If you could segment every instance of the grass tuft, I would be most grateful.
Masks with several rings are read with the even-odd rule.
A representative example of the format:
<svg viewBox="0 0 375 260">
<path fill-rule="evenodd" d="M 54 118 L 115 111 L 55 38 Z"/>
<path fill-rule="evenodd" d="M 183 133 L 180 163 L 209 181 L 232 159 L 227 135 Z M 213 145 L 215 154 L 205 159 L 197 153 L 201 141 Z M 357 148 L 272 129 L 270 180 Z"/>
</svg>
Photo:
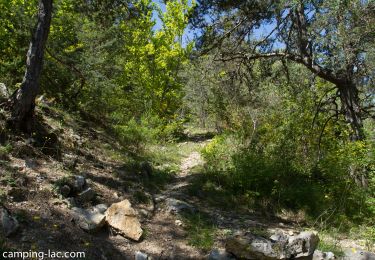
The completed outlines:
<svg viewBox="0 0 375 260">
<path fill-rule="evenodd" d="M 197 248 L 204 250 L 210 250 L 214 244 L 214 240 L 217 229 L 210 219 L 208 215 L 202 213 L 198 213 L 190 214 L 185 213 L 183 216 L 184 223 L 187 225 L 185 227 L 188 232 L 188 240 L 189 244 Z"/>
</svg>

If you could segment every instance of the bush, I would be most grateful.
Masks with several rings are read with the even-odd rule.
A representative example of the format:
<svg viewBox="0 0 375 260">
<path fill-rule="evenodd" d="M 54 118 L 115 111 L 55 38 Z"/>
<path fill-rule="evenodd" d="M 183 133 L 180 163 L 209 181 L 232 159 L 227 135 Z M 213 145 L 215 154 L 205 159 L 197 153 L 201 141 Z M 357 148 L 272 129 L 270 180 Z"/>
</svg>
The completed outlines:
<svg viewBox="0 0 375 260">
<path fill-rule="evenodd" d="M 169 141 L 176 141 L 177 139 L 181 139 L 183 136 L 184 128 L 183 123 L 185 122 L 181 121 L 175 121 L 170 123 L 169 123 L 158 128 L 157 136 L 160 140 L 168 142 Z"/>
<path fill-rule="evenodd" d="M 166 142 L 175 141 L 183 136 L 184 125 L 183 125 L 184 121 L 180 120 L 168 123 L 156 116 L 145 116 L 138 121 L 133 118 L 124 125 L 119 125 L 115 126 L 115 130 L 120 140 L 125 147 L 131 148 L 135 152 L 139 152 L 143 151 L 146 145 L 158 142 Z"/>
<path fill-rule="evenodd" d="M 280 151 L 277 146 L 272 144 L 268 147 L 253 144 L 248 147 L 243 145 L 240 137 L 226 134 L 215 138 L 202 152 L 207 164 L 206 170 L 210 181 L 227 190 L 232 194 L 238 197 L 243 196 L 249 197 L 253 207 L 276 211 L 283 209 L 297 211 L 302 210 L 308 214 L 312 220 L 318 218 L 320 223 L 342 225 L 347 222 L 362 220 L 374 214 L 374 202 L 373 198 L 374 186 L 371 178 L 367 191 L 359 188 L 348 174 L 349 166 L 365 169 L 372 169 L 369 146 L 363 142 L 350 143 L 342 143 L 337 148 L 325 151 L 324 158 L 314 162 L 314 158 L 309 159 L 315 167 L 299 167 L 301 159 L 293 154 L 293 150 Z M 346 216 L 344 221 L 338 216 Z"/>
<path fill-rule="evenodd" d="M 152 140 L 152 138 L 154 135 L 154 130 L 146 127 L 136 122 L 135 119 L 131 119 L 126 125 L 119 125 L 115 126 L 115 130 L 118 136 L 121 143 L 128 148 L 129 148 L 135 153 L 143 151 L 145 145 Z"/>
</svg>

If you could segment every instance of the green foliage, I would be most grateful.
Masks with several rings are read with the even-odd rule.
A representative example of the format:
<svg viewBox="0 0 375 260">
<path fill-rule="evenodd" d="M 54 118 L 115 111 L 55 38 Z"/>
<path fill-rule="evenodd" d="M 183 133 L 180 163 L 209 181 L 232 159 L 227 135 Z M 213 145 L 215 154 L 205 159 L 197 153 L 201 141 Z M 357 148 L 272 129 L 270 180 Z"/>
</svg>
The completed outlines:
<svg viewBox="0 0 375 260">
<path fill-rule="evenodd" d="M 137 123 L 135 119 L 131 119 L 126 125 L 120 125 L 115 127 L 115 130 L 123 145 L 131 149 L 135 152 L 138 152 L 143 150 L 144 146 L 148 141 L 152 140 L 153 132 L 153 130 L 146 127 L 142 125 Z"/>
<path fill-rule="evenodd" d="M 164 124 L 159 127 L 157 134 L 157 138 L 162 141 L 175 141 L 179 139 L 183 138 L 184 134 L 183 135 L 184 128 L 184 124 L 183 126 L 184 121 L 179 120 L 175 120 L 168 124 L 164 125 Z"/>
<path fill-rule="evenodd" d="M 14 85 L 18 82 L 21 82 L 25 66 L 25 56 L 30 38 L 30 32 L 32 28 L 32 22 L 37 10 L 37 0 L 30 1 L 14 0 L 10 1 L 6 0 L 0 0 L 0 8 L 2 11 L 0 15 L 0 82 L 4 82 L 5 84 L 13 89 Z"/>
<path fill-rule="evenodd" d="M 174 121 L 170 123 L 166 123 L 157 116 L 152 116 L 150 117 L 143 117 L 138 121 L 134 118 L 130 120 L 124 125 L 119 125 L 115 126 L 115 131 L 123 145 L 130 149 L 134 152 L 140 152 L 144 151 L 146 145 L 155 143 L 160 142 L 168 142 L 176 140 L 183 135 L 183 121 Z"/>
<path fill-rule="evenodd" d="M 59 0 L 54 3 L 54 12 L 45 57 L 43 74 L 41 80 L 41 92 L 69 109 L 86 111 L 98 118 L 107 120 L 116 127 L 126 142 L 134 135 L 136 148 L 141 142 L 150 137 L 145 129 L 136 129 L 133 119 L 139 123 L 145 117 L 153 118 L 152 127 L 156 127 L 159 137 L 167 140 L 180 133 L 182 124 L 178 118 L 183 94 L 183 82 L 179 75 L 181 68 L 187 63 L 193 45 L 182 46 L 182 37 L 194 4 L 184 0 L 167 1 L 165 12 L 151 0 L 107 1 L 88 1 Z M 37 1 L 0 1 L 1 13 L 0 44 L 0 82 L 4 82 L 12 89 L 21 81 L 24 71 L 24 58 L 30 39 L 30 32 L 34 25 L 37 8 Z M 154 30 L 155 22 L 154 15 L 158 15 L 162 23 L 162 28 Z"/>
<path fill-rule="evenodd" d="M 365 163 L 369 159 L 366 155 L 369 150 L 361 143 L 347 143 L 337 150 L 327 153 L 326 157 L 318 161 L 315 167 L 305 168 L 298 166 L 303 162 L 297 161 L 305 158 L 294 157 L 293 150 L 276 151 L 267 149 L 261 150 L 254 145 L 247 148 L 234 143 L 233 136 L 229 137 L 222 136 L 214 139 L 203 151 L 203 155 L 207 162 L 207 173 L 210 181 L 219 187 L 238 197 L 245 196 L 250 207 L 263 208 L 268 211 L 276 211 L 285 208 L 297 211 L 303 209 L 314 220 L 319 219 L 319 225 L 333 224 L 341 225 L 344 230 L 352 221 L 364 221 L 367 217 L 371 218 L 373 208 L 372 197 L 374 187 L 371 183 L 368 191 L 364 191 L 356 186 L 350 178 L 347 171 L 348 167 L 353 161 L 358 164 Z M 275 148 L 276 144 L 268 140 L 266 144 Z"/>
<path fill-rule="evenodd" d="M 3 159 L 7 157 L 12 150 L 13 149 L 11 144 L 9 143 L 5 145 L 3 146 L 4 145 L 0 145 L 0 159 Z"/>
<path fill-rule="evenodd" d="M 128 97 L 125 99 L 119 94 L 120 99 L 115 102 L 122 106 L 124 105 L 130 109 L 121 114 L 123 116 L 129 113 L 138 118 L 145 113 L 159 116 L 162 121 L 168 122 L 176 119 L 177 115 L 176 113 L 180 105 L 183 94 L 182 89 L 182 83 L 178 75 L 181 66 L 188 62 L 188 56 L 192 46 L 182 47 L 182 33 L 187 25 L 187 16 L 190 9 L 187 1 L 168 1 L 166 5 L 166 12 L 164 13 L 158 10 L 160 19 L 164 22 L 161 30 L 155 32 L 153 29 L 155 23 L 152 19 L 152 15 L 156 8 L 151 1 L 142 1 L 137 3 L 136 7 L 144 11 L 140 16 L 133 20 L 124 22 L 120 25 L 125 36 L 124 43 L 124 54 L 121 62 L 124 68 L 123 75 L 118 79 L 119 89 Z"/>
<path fill-rule="evenodd" d="M 336 257 L 340 257 L 344 256 L 344 253 L 342 248 L 338 243 L 338 241 L 327 241 L 323 239 L 319 242 L 318 249 L 319 250 L 323 252 L 332 252 Z"/>
<path fill-rule="evenodd" d="M 365 245 L 367 250 L 372 251 L 375 249 L 375 226 L 370 226 L 365 228 L 364 236 L 365 240 Z"/>
<path fill-rule="evenodd" d="M 220 191 L 221 196 L 235 196 L 239 200 L 251 207 L 262 209 L 266 212 L 276 212 L 282 209 L 288 209 L 297 212 L 301 210 L 307 213 L 311 221 L 320 226 L 333 225 L 341 225 L 342 230 L 349 227 L 352 222 L 373 222 L 374 196 L 374 144 L 372 140 L 352 142 L 348 141 L 349 132 L 347 126 L 336 121 L 328 114 L 316 110 L 318 105 L 314 100 L 324 99 L 333 94 L 329 92 L 332 86 L 321 80 L 309 81 L 299 81 L 298 77 L 307 72 L 297 66 L 288 67 L 290 79 L 287 83 L 280 74 L 281 64 L 276 62 L 272 64 L 259 64 L 253 68 L 252 74 L 259 82 L 257 95 L 248 96 L 256 103 L 236 103 L 236 106 L 225 106 L 224 117 L 228 118 L 225 133 L 214 138 L 203 151 L 203 155 L 207 162 L 205 185 L 210 184 L 210 191 Z M 361 174 L 357 169 L 364 169 L 369 182 L 366 190 L 359 188 L 356 184 L 360 177 L 351 175 L 351 168 L 354 173 Z M 230 104 L 226 99 L 234 98 L 231 94 L 220 94 L 222 99 Z M 246 87 L 239 82 L 232 86 L 240 91 Z M 272 73 L 263 71 L 263 67 L 271 69 Z M 246 99 L 246 94 L 240 94 Z"/>
<path fill-rule="evenodd" d="M 209 250 L 213 247 L 216 230 L 214 224 L 210 220 L 209 216 L 204 215 L 203 213 L 189 214 L 185 213 L 183 217 L 183 222 L 185 225 L 185 229 L 188 230 L 188 234 L 189 244 L 203 250 Z"/>
</svg>

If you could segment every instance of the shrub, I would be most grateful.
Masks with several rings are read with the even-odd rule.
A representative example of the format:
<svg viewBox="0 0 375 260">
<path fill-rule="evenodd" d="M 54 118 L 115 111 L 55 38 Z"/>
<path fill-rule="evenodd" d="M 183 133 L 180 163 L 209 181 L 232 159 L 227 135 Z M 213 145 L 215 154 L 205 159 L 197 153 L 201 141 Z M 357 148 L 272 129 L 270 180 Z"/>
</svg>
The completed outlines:
<svg viewBox="0 0 375 260">
<path fill-rule="evenodd" d="M 286 150 L 280 151 L 274 143 L 266 147 L 256 144 L 252 144 L 248 147 L 243 145 L 240 137 L 226 134 L 215 138 L 202 152 L 207 164 L 206 171 L 209 181 L 227 190 L 233 195 L 238 197 L 243 196 L 250 197 L 248 201 L 253 202 L 251 206 L 277 211 L 283 209 L 287 209 L 295 211 L 304 210 L 313 221 L 318 219 L 320 223 L 348 226 L 351 221 L 363 220 L 374 214 L 374 178 L 370 179 L 369 188 L 365 190 L 358 187 L 349 175 L 348 170 L 350 166 L 365 169 L 373 169 L 373 160 L 369 157 L 371 148 L 363 142 L 352 142 L 337 144 L 335 149 L 326 150 L 323 158 L 315 162 L 313 157 L 309 158 L 311 164 L 316 166 L 303 168 L 299 157 L 294 155 L 294 150 Z M 370 176 L 373 176 L 373 170 L 370 170 Z"/>
<path fill-rule="evenodd" d="M 115 126 L 115 130 L 122 144 L 128 148 L 129 148 L 134 152 L 141 152 L 144 148 L 145 144 L 152 140 L 153 134 L 153 129 L 148 128 L 143 125 L 139 123 L 137 123 L 135 119 L 131 119 L 126 125 L 119 125 Z"/>
</svg>

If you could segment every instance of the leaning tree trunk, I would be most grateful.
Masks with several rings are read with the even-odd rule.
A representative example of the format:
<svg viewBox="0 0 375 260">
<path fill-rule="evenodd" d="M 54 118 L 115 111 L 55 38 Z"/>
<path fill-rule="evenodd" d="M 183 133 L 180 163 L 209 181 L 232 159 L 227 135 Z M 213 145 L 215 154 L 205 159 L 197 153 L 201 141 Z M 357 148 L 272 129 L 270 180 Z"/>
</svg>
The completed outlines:
<svg viewBox="0 0 375 260">
<path fill-rule="evenodd" d="M 9 122 L 12 127 L 19 130 L 30 132 L 33 120 L 35 104 L 35 99 L 39 91 L 39 81 L 42 69 L 44 53 L 44 51 L 50 28 L 52 13 L 52 0 L 39 0 L 39 5 L 38 20 L 35 31 L 32 37 L 27 55 L 26 70 L 21 86 L 12 96 L 11 105 L 11 117 Z"/>
<path fill-rule="evenodd" d="M 363 125 L 361 114 L 361 107 L 358 94 L 358 89 L 354 83 L 346 83 L 338 86 L 340 95 L 340 99 L 342 104 L 342 108 L 345 115 L 346 122 L 350 125 L 351 129 L 350 137 L 351 141 L 355 141 L 364 140 Z"/>
<path fill-rule="evenodd" d="M 360 102 L 358 94 L 358 89 L 354 83 L 346 83 L 338 86 L 340 95 L 340 99 L 342 104 L 342 109 L 345 115 L 345 121 L 349 124 L 351 129 L 350 138 L 352 142 L 364 140 L 365 138 L 362 119 Z M 354 180 L 358 186 L 365 188 L 368 186 L 368 181 L 366 169 L 358 165 L 352 164 L 349 170 L 350 175 Z"/>
</svg>

